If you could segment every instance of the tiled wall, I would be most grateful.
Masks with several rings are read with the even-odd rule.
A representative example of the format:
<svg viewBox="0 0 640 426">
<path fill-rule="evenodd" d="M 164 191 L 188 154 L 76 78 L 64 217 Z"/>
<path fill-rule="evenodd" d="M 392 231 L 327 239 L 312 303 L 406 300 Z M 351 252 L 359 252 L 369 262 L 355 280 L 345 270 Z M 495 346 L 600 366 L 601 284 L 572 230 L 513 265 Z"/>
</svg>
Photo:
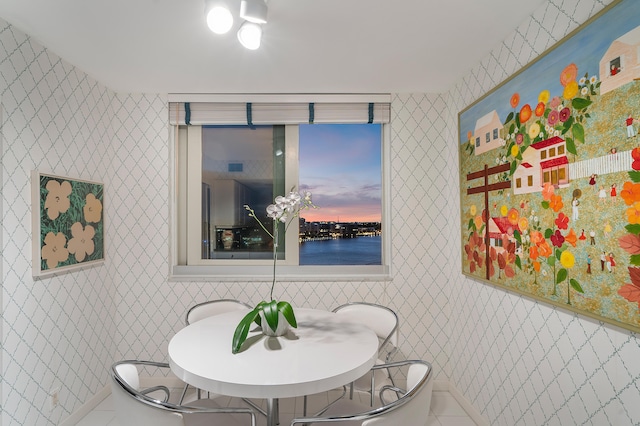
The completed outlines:
<svg viewBox="0 0 640 426">
<path fill-rule="evenodd" d="M 269 283 L 170 282 L 166 279 L 169 271 L 170 176 L 166 100 L 162 95 L 114 94 L 0 20 L 0 93 L 4 114 L 2 162 L 2 330 L 2 425 L 51 425 L 68 416 L 107 383 L 107 368 L 114 359 L 129 357 L 165 359 L 169 337 L 182 327 L 185 310 L 192 304 L 214 297 L 235 297 L 255 303 L 263 298 Z M 400 94 L 392 97 L 391 162 L 392 232 L 394 280 L 390 282 L 307 282 L 278 284 L 275 291 L 295 305 L 330 308 L 354 299 L 386 303 L 401 314 L 403 356 L 425 358 L 434 364 L 439 379 L 450 380 L 492 425 L 640 424 L 640 349 L 635 336 L 462 277 L 459 270 L 457 147 L 457 112 L 536 56 L 607 3 L 595 0 L 551 0 L 445 95 Z M 30 189 L 28 174 L 31 168 L 106 182 L 107 261 L 105 266 L 35 281 L 30 276 Z M 61 387 L 61 405 L 49 413 L 47 395 L 52 387 Z"/>
</svg>

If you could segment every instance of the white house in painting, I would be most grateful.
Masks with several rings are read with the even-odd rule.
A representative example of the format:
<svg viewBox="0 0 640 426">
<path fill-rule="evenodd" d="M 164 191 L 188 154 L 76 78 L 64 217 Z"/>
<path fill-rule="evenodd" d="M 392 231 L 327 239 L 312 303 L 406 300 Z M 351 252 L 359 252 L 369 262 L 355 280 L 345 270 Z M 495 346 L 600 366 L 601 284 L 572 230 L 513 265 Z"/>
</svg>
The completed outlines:
<svg viewBox="0 0 640 426">
<path fill-rule="evenodd" d="M 505 140 L 501 137 L 500 132 L 502 128 L 502 124 L 496 110 L 495 110 L 477 120 L 473 137 L 475 155 L 479 155 L 488 151 L 505 145 Z"/>
<path fill-rule="evenodd" d="M 566 143 L 564 139 L 554 136 L 552 138 L 532 144 L 526 149 L 522 153 L 523 160 L 514 173 L 512 181 L 513 194 L 523 194 L 541 191 L 544 184 L 549 182 L 558 187 L 566 187 L 569 183 L 569 166 L 568 159 L 566 155 Z"/>
<path fill-rule="evenodd" d="M 636 79 L 640 78 L 640 25 L 614 41 L 605 53 L 599 64 L 599 68 L 601 83 L 600 92 L 604 94 L 632 81 Z"/>
</svg>

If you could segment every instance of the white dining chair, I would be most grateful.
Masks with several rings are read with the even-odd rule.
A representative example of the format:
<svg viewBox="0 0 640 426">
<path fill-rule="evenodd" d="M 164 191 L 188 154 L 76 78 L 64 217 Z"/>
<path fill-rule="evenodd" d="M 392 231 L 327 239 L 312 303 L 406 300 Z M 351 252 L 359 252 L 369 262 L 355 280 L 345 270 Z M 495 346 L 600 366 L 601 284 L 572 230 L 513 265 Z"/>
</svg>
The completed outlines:
<svg viewBox="0 0 640 426">
<path fill-rule="evenodd" d="M 235 311 L 240 310 L 244 310 L 248 311 L 253 309 L 251 306 L 241 301 L 233 299 L 217 299 L 200 303 L 193 306 L 188 310 L 185 318 L 185 322 L 187 326 L 203 319 L 213 316 Z M 266 416 L 266 412 L 251 400 L 242 398 L 244 401 L 260 413 Z M 180 400 L 180 404 L 184 401 L 189 385 L 185 384 Z M 197 398 L 201 398 L 201 390 L 197 388 Z M 212 397 L 209 393 L 208 397 Z"/>
<path fill-rule="evenodd" d="M 392 309 L 381 305 L 363 302 L 352 302 L 336 308 L 332 311 L 341 316 L 345 322 L 358 323 L 373 329 L 379 340 L 379 358 L 375 364 L 387 364 L 398 349 L 399 333 L 399 320 L 397 315 Z M 350 385 L 350 398 L 353 399 L 353 392 L 356 391 L 369 393 L 371 406 L 373 406 L 375 395 L 383 386 L 394 386 L 393 378 L 389 371 L 382 369 L 375 369 L 357 380 Z"/>
<path fill-rule="evenodd" d="M 420 360 L 410 360 L 374 366 L 371 370 L 392 370 L 408 366 L 406 390 L 391 386 L 385 386 L 379 391 L 381 407 L 373 408 L 350 399 L 343 399 L 334 404 L 321 414 L 313 417 L 294 418 L 290 425 L 302 424 L 309 425 L 320 423 L 335 423 L 365 426 L 396 426 L 401 425 L 422 426 L 426 424 L 429 414 L 433 387 L 432 366 L 427 362 Z"/>
<path fill-rule="evenodd" d="M 170 371 L 169 364 L 150 361 L 130 360 L 115 362 L 111 369 L 111 384 L 113 404 L 117 419 L 122 426 L 195 426 L 214 425 L 227 426 L 256 425 L 255 414 L 250 408 L 239 408 L 221 407 L 209 399 L 192 401 L 187 405 L 177 405 L 170 402 L 171 392 L 167 386 L 162 385 L 144 389 L 140 388 L 139 368 L 159 369 L 158 371 Z"/>
<path fill-rule="evenodd" d="M 187 311 L 185 318 L 185 323 L 187 326 L 201 320 L 212 316 L 234 311 L 239 310 L 248 310 L 252 309 L 248 304 L 234 299 L 217 299 L 196 304 Z M 183 403 L 190 385 L 185 384 L 179 403 Z M 197 388 L 197 398 L 201 399 L 201 390 Z"/>
</svg>

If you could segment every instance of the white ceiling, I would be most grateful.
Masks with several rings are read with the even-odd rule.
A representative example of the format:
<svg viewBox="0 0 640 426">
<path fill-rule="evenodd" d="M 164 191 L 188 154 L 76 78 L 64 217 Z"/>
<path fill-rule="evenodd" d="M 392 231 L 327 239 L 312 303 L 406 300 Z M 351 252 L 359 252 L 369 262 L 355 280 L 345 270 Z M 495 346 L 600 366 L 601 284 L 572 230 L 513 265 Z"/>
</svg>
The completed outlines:
<svg viewBox="0 0 640 426">
<path fill-rule="evenodd" d="M 444 92 L 520 24 L 546 0 L 269 0 L 269 22 L 264 25 L 263 46 L 257 51 L 246 50 L 238 42 L 233 29 L 228 35 L 218 36 L 209 31 L 204 20 L 204 0 L 0 0 L 0 16 L 58 55 L 117 92 L 152 93 L 373 93 Z M 237 17 L 240 0 L 229 0 Z"/>
</svg>

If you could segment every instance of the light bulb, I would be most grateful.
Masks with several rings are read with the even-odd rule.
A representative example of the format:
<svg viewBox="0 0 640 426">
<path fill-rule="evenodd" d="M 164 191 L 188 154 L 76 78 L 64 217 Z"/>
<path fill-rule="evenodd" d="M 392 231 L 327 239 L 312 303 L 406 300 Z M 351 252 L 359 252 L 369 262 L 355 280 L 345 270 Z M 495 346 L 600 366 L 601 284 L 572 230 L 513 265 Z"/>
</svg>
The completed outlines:
<svg viewBox="0 0 640 426">
<path fill-rule="evenodd" d="M 249 22 L 245 22 L 240 28 L 237 34 L 239 40 L 242 45 L 246 48 L 252 50 L 257 50 L 260 46 L 262 33 L 262 29 L 260 25 L 253 23 Z"/>
<path fill-rule="evenodd" d="M 231 28 L 233 24 L 233 17 L 229 10 L 225 7 L 221 6 L 215 6 L 208 12 L 207 17 L 207 24 L 211 31 L 217 34 L 224 34 L 228 32 Z"/>
</svg>

